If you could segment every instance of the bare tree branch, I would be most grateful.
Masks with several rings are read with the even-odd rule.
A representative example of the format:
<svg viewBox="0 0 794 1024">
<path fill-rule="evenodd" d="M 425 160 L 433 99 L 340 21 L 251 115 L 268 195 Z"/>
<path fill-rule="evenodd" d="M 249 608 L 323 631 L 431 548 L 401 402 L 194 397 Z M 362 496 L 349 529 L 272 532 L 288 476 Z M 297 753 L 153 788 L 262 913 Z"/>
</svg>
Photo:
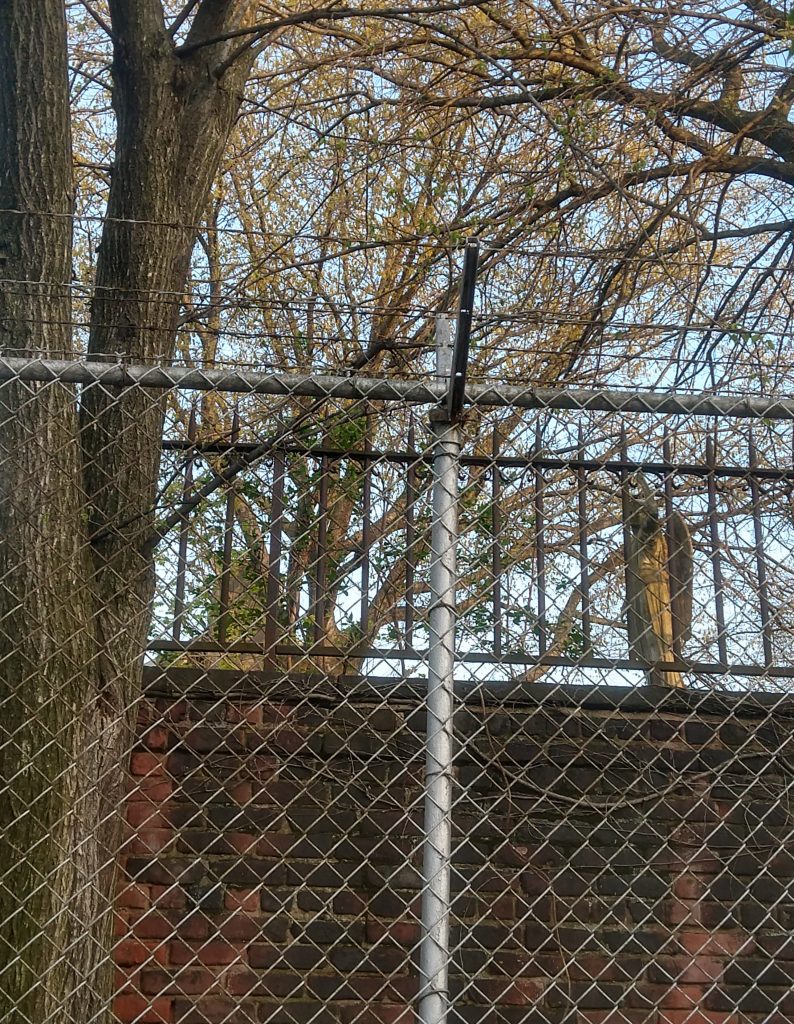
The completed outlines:
<svg viewBox="0 0 794 1024">
<path fill-rule="evenodd" d="M 168 32 L 173 38 L 201 0 L 188 0 L 168 28 Z"/>
<path fill-rule="evenodd" d="M 82 6 L 95 22 L 111 39 L 113 34 L 111 27 L 106 21 L 87 0 L 79 0 Z"/>
<path fill-rule="evenodd" d="M 576 619 L 576 613 L 582 598 L 582 584 L 574 587 L 558 617 L 550 646 L 546 654 L 552 657 L 563 655 Z M 608 574 L 615 571 L 623 564 L 622 552 L 614 552 L 606 558 L 604 562 L 590 573 L 586 585 L 591 586 Z M 529 669 L 520 677 L 520 681 L 526 683 L 535 682 L 549 671 L 550 665 L 541 664 Z"/>
<path fill-rule="evenodd" d="M 245 43 L 246 48 L 264 36 L 287 27 L 311 25 L 321 21 L 339 21 L 354 18 L 364 18 L 384 20 L 407 18 L 412 21 L 422 17 L 457 11 L 478 5 L 479 0 L 459 0 L 455 2 L 421 8 L 410 6 L 386 8 L 343 8 L 329 7 L 300 12 L 270 21 L 187 42 L 175 51 L 181 56 L 188 56 L 201 48 L 240 37 L 252 37 Z M 222 73 L 240 54 L 236 50 L 224 63 L 218 73 Z"/>
</svg>

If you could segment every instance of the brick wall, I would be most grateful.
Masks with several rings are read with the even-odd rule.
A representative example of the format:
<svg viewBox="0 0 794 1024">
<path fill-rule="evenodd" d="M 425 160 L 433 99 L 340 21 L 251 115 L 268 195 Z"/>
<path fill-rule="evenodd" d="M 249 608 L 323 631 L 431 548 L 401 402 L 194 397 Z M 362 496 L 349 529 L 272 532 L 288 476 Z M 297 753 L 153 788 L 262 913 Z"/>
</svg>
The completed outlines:
<svg viewBox="0 0 794 1024">
<path fill-rule="evenodd" d="M 778 709 L 669 709 L 677 694 L 655 709 L 619 707 L 590 698 L 499 709 L 472 704 L 459 714 L 453 921 L 453 1024 L 574 1024 L 788 1024 L 794 1017 L 794 852 L 790 807 L 789 722 Z M 117 1016 L 122 1022 L 340 1024 L 413 1021 L 419 905 L 423 711 L 409 700 L 336 702 L 295 697 L 275 700 L 152 697 L 144 704 L 132 759 L 115 955 L 118 972 Z"/>
</svg>

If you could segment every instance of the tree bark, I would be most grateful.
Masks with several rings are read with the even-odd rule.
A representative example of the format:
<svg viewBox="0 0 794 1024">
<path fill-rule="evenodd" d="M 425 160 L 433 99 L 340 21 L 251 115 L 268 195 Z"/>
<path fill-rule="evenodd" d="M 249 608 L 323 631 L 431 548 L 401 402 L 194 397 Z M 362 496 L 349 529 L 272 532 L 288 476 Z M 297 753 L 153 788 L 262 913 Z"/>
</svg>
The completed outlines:
<svg viewBox="0 0 794 1024">
<path fill-rule="evenodd" d="M 178 58 L 162 22 L 159 1 L 115 0 L 110 4 L 116 36 L 113 65 L 117 142 L 105 227 L 98 259 L 89 348 L 91 354 L 124 355 L 136 362 L 172 358 L 178 314 L 197 230 L 237 109 L 250 58 L 218 81 L 211 71 L 222 55 L 215 46 L 202 49 L 192 58 Z M 154 526 L 154 505 L 165 400 L 143 389 L 121 392 L 93 389 L 83 402 L 81 419 L 85 486 L 97 570 L 99 627 L 102 637 L 113 638 L 111 689 L 136 676 L 148 623 L 153 581 L 150 543 Z M 236 23 L 249 3 L 212 1 L 204 3 L 205 18 L 195 23 L 190 34 L 214 34 L 209 14 L 225 13 L 223 24 Z"/>
<path fill-rule="evenodd" d="M 119 813 L 153 594 L 153 527 L 165 399 L 149 392 L 86 388 L 79 397 L 58 383 L 34 388 L 13 383 L 0 391 L 0 673 L 3 722 L 0 866 L 3 930 L 0 987 L 4 1021 L 99 1021 L 109 1018 L 113 983 L 110 923 L 120 837 Z M 237 111 L 252 57 L 243 55 L 221 77 L 213 73 L 234 43 L 218 43 L 180 58 L 165 28 L 160 0 L 110 0 L 117 141 L 106 221 L 98 260 L 89 345 L 92 355 L 122 352 L 137 361 L 173 354 L 179 305 L 201 216 Z M 0 5 L 0 209 L 24 212 L 0 214 L 0 339 L 6 352 L 57 354 L 71 349 L 69 287 L 71 272 L 71 170 L 65 16 L 62 0 L 8 0 Z M 241 25 L 251 0 L 202 0 L 188 38 L 196 41 Z"/>
<path fill-rule="evenodd" d="M 81 772 L 86 763 L 75 754 L 85 750 L 85 713 L 97 693 L 90 627 L 90 572 L 80 488 L 80 453 L 75 402 L 71 389 L 57 385 L 24 386 L 16 382 L 0 389 L 0 690 L 2 732 L 0 771 L 5 791 L 0 801 L 0 914 L 4 947 L 0 959 L 0 1016 L 7 1021 L 58 1020 L 66 996 L 84 985 L 82 951 L 71 946 L 85 903 L 87 878 L 72 842 L 81 817 Z M 56 355 L 71 348 L 69 285 L 71 274 L 71 164 L 65 18 L 62 0 L 11 0 L 0 5 L 0 237 L 0 344 L 6 352 Z"/>
</svg>

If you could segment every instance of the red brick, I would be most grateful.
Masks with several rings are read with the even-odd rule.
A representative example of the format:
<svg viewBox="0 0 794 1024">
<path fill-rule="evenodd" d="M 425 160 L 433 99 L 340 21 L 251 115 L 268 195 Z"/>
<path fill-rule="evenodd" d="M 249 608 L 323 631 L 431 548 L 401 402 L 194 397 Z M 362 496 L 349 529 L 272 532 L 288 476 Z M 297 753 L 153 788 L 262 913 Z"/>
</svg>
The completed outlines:
<svg viewBox="0 0 794 1024">
<path fill-rule="evenodd" d="M 736 931 L 719 931 L 709 932 L 702 930 L 687 930 L 678 933 L 677 938 L 680 945 L 690 953 L 718 956 L 732 956 L 741 951 L 745 955 L 749 955 L 755 944 L 754 940 L 744 932 Z"/>
<path fill-rule="evenodd" d="M 150 885 L 151 900 L 151 905 L 160 909 L 178 909 L 183 908 L 186 904 L 186 895 L 184 889 L 179 885 Z"/>
<path fill-rule="evenodd" d="M 262 717 L 263 721 L 266 725 L 283 727 L 286 722 L 290 721 L 294 721 L 298 718 L 295 707 L 291 705 L 285 704 L 278 705 L 273 703 L 267 703 L 262 706 Z M 265 733 L 265 738 L 269 738 L 272 733 L 270 729 Z"/>
<path fill-rule="evenodd" d="M 366 922 L 366 941 L 372 943 L 377 943 L 388 936 L 394 942 L 407 948 L 413 948 L 419 940 L 421 933 L 421 929 L 419 923 L 405 922 L 384 922 L 371 920 Z"/>
<path fill-rule="evenodd" d="M 711 853 L 701 852 L 686 864 L 689 870 L 700 875 L 712 876 L 721 874 L 724 869 L 724 862 L 719 858 Z"/>
<path fill-rule="evenodd" d="M 155 726 L 147 731 L 142 738 L 142 742 L 149 750 L 156 751 L 165 751 L 168 745 L 169 737 L 169 730 L 162 726 Z"/>
<path fill-rule="evenodd" d="M 243 960 L 243 954 L 239 949 L 227 942 L 219 940 L 215 940 L 207 943 L 190 945 L 180 941 L 173 941 L 169 947 L 170 962 L 176 965 L 193 963 L 208 966 L 228 965 Z"/>
<path fill-rule="evenodd" d="M 260 909 L 261 889 L 229 889 L 225 896 L 225 905 L 226 909 L 238 911 L 242 911 L 246 913 L 255 913 Z"/>
<path fill-rule="evenodd" d="M 154 886 L 187 885 L 198 882 L 206 876 L 206 867 L 200 859 L 174 856 L 166 856 L 128 857 L 126 864 L 126 868 L 131 878 L 137 881 Z"/>
<path fill-rule="evenodd" d="M 182 722 L 187 719 L 188 711 L 188 706 L 186 701 L 172 701 L 164 698 L 157 701 L 157 705 L 158 719 L 167 722 Z"/>
<path fill-rule="evenodd" d="M 490 917 L 496 918 L 502 920 L 515 920 L 525 912 L 526 905 L 523 900 L 520 901 L 521 911 L 520 915 L 517 910 L 517 902 L 515 897 L 511 894 L 507 894 L 502 896 L 497 896 L 493 899 L 483 901 L 482 909 L 478 908 L 476 912 L 478 917 L 486 914 Z"/>
<path fill-rule="evenodd" d="M 271 779 L 258 787 L 256 793 L 256 803 L 272 805 L 283 807 L 289 806 L 300 794 L 300 789 L 294 783 Z M 273 774 L 279 765 L 277 761 L 270 773 Z"/>
<path fill-rule="evenodd" d="M 497 1004 L 526 1006 L 535 1004 L 541 997 L 546 983 L 524 978 L 506 979 L 478 979 L 476 983 L 476 990 L 490 1002 Z"/>
<path fill-rule="evenodd" d="M 678 980 L 683 984 L 698 984 L 704 982 L 719 980 L 724 970 L 724 960 L 702 955 L 696 955 L 693 960 L 684 970 Z"/>
<path fill-rule="evenodd" d="M 141 827 L 125 844 L 123 848 L 125 853 L 131 856 L 145 856 L 160 853 L 177 840 L 177 836 L 173 829 L 152 827 Z"/>
<path fill-rule="evenodd" d="M 170 824 L 161 812 L 160 806 L 147 800 L 138 800 L 133 797 L 126 804 L 125 813 L 126 821 L 133 828 L 147 827 L 158 828 L 171 828 Z"/>
<path fill-rule="evenodd" d="M 679 1010 L 662 1010 L 659 1014 L 659 1024 L 740 1024 L 741 1020 L 739 1014 L 729 1011 Z"/>
<path fill-rule="evenodd" d="M 225 976 L 225 986 L 232 995 L 257 997 L 296 998 L 301 995 L 306 980 L 305 975 L 278 970 L 274 971 L 257 972 L 247 969 L 233 969 Z M 336 979 L 339 985 L 344 984 L 340 979 Z"/>
<path fill-rule="evenodd" d="M 670 978 L 670 984 L 681 985 L 696 985 L 721 979 L 724 967 L 724 960 L 711 957 L 699 955 L 691 957 L 680 956 L 672 957 L 663 955 L 655 958 L 648 968 L 647 975 L 649 980 L 664 984 Z"/>
<path fill-rule="evenodd" d="M 261 702 L 256 704 L 231 705 L 227 708 L 226 715 L 226 720 L 231 723 L 246 723 L 252 725 L 261 725 L 263 718 L 263 710 Z"/>
<path fill-rule="evenodd" d="M 114 991 L 119 992 L 124 989 L 129 989 L 140 990 L 140 980 L 141 974 L 137 967 L 126 968 L 122 968 L 117 965 L 114 971 Z"/>
<path fill-rule="evenodd" d="M 129 800 L 145 800 L 157 806 L 169 798 L 173 792 L 173 781 L 158 776 L 152 775 L 133 779 L 128 797 Z"/>
<path fill-rule="evenodd" d="M 221 986 L 222 982 L 217 975 L 208 970 L 200 968 L 174 969 L 170 971 L 146 968 L 140 972 L 140 990 L 149 995 L 195 995 L 207 993 Z"/>
<path fill-rule="evenodd" d="M 402 1005 L 414 999 L 418 990 L 418 978 L 398 977 L 387 978 L 358 975 L 349 975 L 344 977 L 314 973 L 306 977 L 306 984 L 309 994 L 324 1001 L 331 1000 L 348 1000 L 355 999 L 362 1003 L 371 1004 L 385 1003 Z"/>
<path fill-rule="evenodd" d="M 281 766 L 281 760 L 277 756 L 264 753 L 261 744 L 261 738 L 252 733 L 249 737 L 248 746 L 252 749 L 257 749 L 257 753 L 246 756 L 246 764 L 248 769 L 260 785 L 274 779 L 278 773 Z M 300 789 L 293 783 L 282 783 L 285 788 L 289 788 L 293 795 Z"/>
<path fill-rule="evenodd" d="M 245 996 L 251 994 L 260 982 L 263 977 L 267 977 L 268 972 L 262 973 L 246 968 L 234 968 L 226 973 L 225 980 L 225 986 L 230 994 L 237 996 Z"/>
<path fill-rule="evenodd" d="M 689 925 L 697 925 L 700 921 L 700 904 L 696 901 L 683 901 L 676 899 L 671 899 L 665 905 L 665 919 L 669 924 L 674 925 L 686 924 Z"/>
<path fill-rule="evenodd" d="M 175 1024 L 278 1015 L 319 1011 L 316 1024 L 408 1024 L 417 982 L 408 976 L 408 950 L 418 940 L 418 925 L 406 908 L 415 892 L 402 894 L 396 872 L 389 888 L 398 909 L 380 908 L 380 886 L 404 860 L 398 841 L 389 841 L 394 863 L 378 865 L 389 835 L 402 838 L 401 819 L 372 811 L 356 823 L 351 809 L 348 822 L 331 804 L 344 796 L 344 782 L 330 782 L 327 815 L 299 780 L 285 779 L 277 752 L 303 742 L 322 718 L 333 729 L 336 712 L 304 714 L 293 707 L 239 701 L 205 714 L 205 703 L 185 703 L 171 716 L 171 702 L 160 700 L 141 715 L 150 748 L 138 747 L 131 759 L 127 849 L 138 850 L 139 865 L 129 872 L 149 882 L 120 887 L 117 905 L 121 911 L 118 984 L 122 996 L 147 997 L 145 1012 L 166 995 L 174 1002 Z M 462 1023 L 493 1024 L 501 1011 L 507 1024 L 541 1021 L 545 1006 L 550 1024 L 560 1024 L 569 1005 L 575 1005 L 578 1024 L 739 1024 L 737 1005 L 749 1020 L 781 1024 L 786 1017 L 782 982 L 760 972 L 757 959 L 746 964 L 756 1001 L 738 999 L 724 972 L 755 948 L 771 960 L 794 960 L 786 902 L 772 906 L 780 881 L 771 870 L 750 895 L 739 886 L 737 907 L 728 905 L 734 892 L 713 885 L 724 836 L 708 839 L 712 822 L 691 831 L 692 797 L 647 809 L 646 832 L 659 835 L 656 850 L 637 844 L 584 898 L 551 900 L 538 849 L 572 871 L 593 873 L 616 845 L 607 835 L 603 843 L 560 817 L 546 822 L 547 838 L 519 814 L 502 812 L 482 824 L 465 819 L 471 863 L 462 865 L 470 893 L 454 909 L 467 920 L 457 966 L 470 986 L 460 1005 Z M 207 766 L 209 812 L 174 785 L 164 768 L 165 750 L 188 726 L 169 729 L 165 721 L 187 716 L 195 735 L 209 740 L 227 730 L 252 754 L 211 754 Z M 196 855 L 196 872 L 176 872 L 180 857 L 163 857 L 159 850 L 185 832 L 191 814 L 194 831 L 214 830 L 223 844 Z M 371 790 L 392 794 L 404 805 L 417 798 L 416 782 L 387 748 L 383 764 L 371 769 Z M 558 724 L 554 708 L 535 716 L 522 741 L 543 745 L 538 726 L 550 740 Z M 721 816 L 743 842 L 740 801 L 725 801 Z M 269 822 L 289 803 L 296 809 L 294 837 Z M 253 806 L 261 814 L 235 826 L 232 800 Z M 633 932 L 626 926 L 647 908 L 653 918 Z M 774 849 L 777 834 L 768 830 L 752 842 Z M 546 976 L 567 980 L 556 986 L 557 1003 L 543 986 Z M 587 939 L 586 949 L 563 963 L 558 950 L 576 948 Z M 658 739 L 645 733 L 643 758 L 650 759 Z M 525 712 L 516 710 L 513 734 L 523 730 Z M 346 946 L 334 938 L 341 926 L 351 933 Z M 284 906 L 295 906 L 300 923 L 284 916 Z M 167 886 L 169 872 L 172 866 L 183 884 Z M 599 716 L 584 707 L 579 717 L 592 723 Z M 641 716 L 627 712 L 633 736 Z M 269 932 L 271 904 L 280 924 Z M 617 737 L 630 754 L 636 740 Z M 517 932 L 506 926 L 519 918 L 526 923 Z M 766 921 L 784 934 L 769 937 Z M 617 743 L 602 730 L 598 743 Z M 755 818 L 765 817 L 762 794 Z M 254 845 L 271 859 L 251 856 Z M 691 844 L 702 833 L 703 851 Z M 267 718 L 275 733 L 258 724 Z M 724 1000 L 708 998 L 718 989 Z"/>
<path fill-rule="evenodd" d="M 705 891 L 705 886 L 702 879 L 694 875 L 685 873 L 678 876 L 673 883 L 672 890 L 673 894 L 680 900 L 697 900 L 701 898 Z"/>
<path fill-rule="evenodd" d="M 239 1019 L 246 1024 L 252 1019 L 250 1014 L 241 1015 L 239 1002 L 229 997 L 221 995 L 211 995 L 192 1001 L 175 1000 L 175 1019 L 180 1024 L 231 1024 Z M 288 1021 L 291 1017 L 284 1017 Z"/>
<path fill-rule="evenodd" d="M 250 942 L 260 937 L 262 933 L 262 923 L 243 914 L 235 914 L 220 925 L 219 935 L 233 944 Z"/>
<path fill-rule="evenodd" d="M 344 889 L 334 894 L 332 906 L 335 914 L 351 916 L 359 916 L 367 910 L 368 902 L 366 898 L 360 894 L 352 890 L 344 890 Z"/>
<path fill-rule="evenodd" d="M 174 935 L 187 940 L 202 940 L 208 938 L 211 934 L 215 934 L 215 925 L 202 910 L 196 910 L 186 915 L 172 913 L 168 916 L 171 918 Z"/>
<path fill-rule="evenodd" d="M 272 832 L 259 837 L 256 846 L 256 853 L 258 857 L 280 859 L 292 853 L 297 845 L 306 842 L 301 837 Z M 320 853 L 313 851 L 309 851 L 319 859 Z"/>
<path fill-rule="evenodd" d="M 697 985 L 676 985 L 662 991 L 658 997 L 658 1006 L 666 1010 L 683 1010 L 696 1008 L 702 1006 L 709 987 L 707 983 Z"/>
<path fill-rule="evenodd" d="M 164 766 L 162 758 L 155 753 L 148 751 L 136 751 L 131 755 L 130 766 L 131 773 L 135 776 L 146 776 L 154 774 L 162 775 L 164 771 Z"/>
<path fill-rule="evenodd" d="M 611 1010 L 594 1010 L 580 1011 L 577 1016 L 577 1024 L 665 1024 L 665 1017 L 653 1013 L 649 1014 L 648 1010 L 609 1009 Z"/>
<path fill-rule="evenodd" d="M 135 883 L 127 883 L 122 885 L 117 896 L 116 902 L 121 907 L 132 909 L 146 909 L 150 906 L 151 900 L 150 890 L 148 886 Z"/>
<path fill-rule="evenodd" d="M 225 726 L 208 725 L 198 723 L 182 736 L 182 745 L 198 755 L 211 755 L 220 753 L 226 756 L 241 755 L 245 749 L 242 740 L 244 734 L 242 729 L 231 729 Z"/>
<path fill-rule="evenodd" d="M 136 937 L 142 939 L 163 939 L 172 936 L 176 931 L 175 924 L 161 913 L 155 912 L 150 912 L 131 922 L 131 929 Z M 179 924 L 179 935 L 183 934 L 183 923 Z"/>
<path fill-rule="evenodd" d="M 227 787 L 226 791 L 232 800 L 242 806 L 250 803 L 252 799 L 253 789 L 251 782 L 247 781 L 243 781 Z"/>
<path fill-rule="evenodd" d="M 413 1024 L 415 1017 L 412 1007 L 407 1005 L 380 1003 L 374 1002 L 365 1007 L 360 1004 L 344 1005 L 340 1007 L 340 1018 L 343 1024 Z"/>
<path fill-rule="evenodd" d="M 165 947 L 155 942 L 145 943 L 133 937 L 123 939 L 114 946 L 114 958 L 116 963 L 121 966 L 138 966 L 148 963 L 163 963 L 167 960 Z"/>
<path fill-rule="evenodd" d="M 536 851 L 536 847 L 510 842 L 505 842 L 496 850 L 494 856 L 501 863 L 511 867 L 523 868 L 531 861 L 533 855 Z"/>
<path fill-rule="evenodd" d="M 232 831 L 225 833 L 224 837 L 231 847 L 240 854 L 244 854 L 251 853 L 257 845 L 259 837 L 244 833 Z"/>
<path fill-rule="evenodd" d="M 137 719 L 137 724 L 140 731 L 149 725 L 160 720 L 160 716 L 157 709 L 157 705 L 156 701 L 148 699 L 143 699 L 138 706 Z"/>
<path fill-rule="evenodd" d="M 122 992 L 116 996 L 113 1007 L 115 1016 L 124 1024 L 169 1024 L 174 1020 L 172 1000 L 165 998 L 159 998 L 152 1000 L 147 999 L 135 992 Z"/>
<path fill-rule="evenodd" d="M 255 943 L 247 947 L 245 952 L 251 967 L 258 969 L 269 969 L 279 962 L 283 951 L 274 945 L 267 943 Z M 310 949 L 309 951 L 317 962 L 324 960 L 324 953 L 319 950 Z"/>
</svg>

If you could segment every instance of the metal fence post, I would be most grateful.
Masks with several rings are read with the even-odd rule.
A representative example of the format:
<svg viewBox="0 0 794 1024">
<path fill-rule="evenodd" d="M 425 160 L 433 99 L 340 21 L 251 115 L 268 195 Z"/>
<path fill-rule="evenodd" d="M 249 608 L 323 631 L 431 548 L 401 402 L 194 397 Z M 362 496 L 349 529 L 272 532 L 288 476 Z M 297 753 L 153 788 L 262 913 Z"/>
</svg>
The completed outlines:
<svg viewBox="0 0 794 1024">
<path fill-rule="evenodd" d="M 420 986 L 417 1004 L 417 1016 L 420 1024 L 445 1024 L 449 1004 L 449 921 L 451 892 L 452 796 L 454 688 L 456 601 L 456 546 L 458 538 L 458 475 L 460 446 L 459 429 L 440 408 L 430 414 L 431 428 L 434 434 L 427 707 L 424 820 L 423 885 L 421 908 L 422 934 L 420 953 Z M 445 321 L 440 321 L 437 330 L 439 375 L 447 371 L 448 327 Z"/>
</svg>

